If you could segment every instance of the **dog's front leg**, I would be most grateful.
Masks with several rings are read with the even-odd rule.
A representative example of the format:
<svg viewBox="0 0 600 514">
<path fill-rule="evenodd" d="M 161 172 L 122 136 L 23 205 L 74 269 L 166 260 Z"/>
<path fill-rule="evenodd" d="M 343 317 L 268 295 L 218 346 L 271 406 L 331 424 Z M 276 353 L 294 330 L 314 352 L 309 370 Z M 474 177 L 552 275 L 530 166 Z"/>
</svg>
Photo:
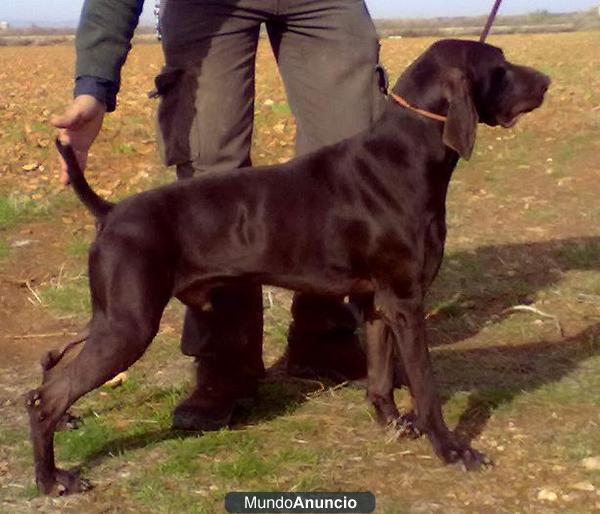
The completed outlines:
<svg viewBox="0 0 600 514">
<path fill-rule="evenodd" d="M 428 349 L 425 338 L 423 303 L 420 298 L 399 298 L 391 291 L 377 292 L 375 300 L 385 321 L 393 332 L 398 349 L 398 354 L 402 360 L 417 412 L 416 421 L 416 429 L 427 434 L 437 455 L 446 463 L 462 462 L 467 469 L 476 469 L 490 462 L 485 456 L 458 439 L 448 428 L 443 418 L 440 399 L 437 393 Z"/>
<path fill-rule="evenodd" d="M 365 324 L 365 331 L 367 362 L 367 399 L 373 406 L 379 423 L 396 431 L 399 437 L 417 438 L 421 435 L 414 425 L 415 414 L 412 409 L 403 415 L 399 413 L 394 397 L 394 388 L 399 388 L 408 384 L 400 359 L 396 357 L 394 337 L 392 330 L 381 318 L 374 307 L 374 294 L 353 296 L 352 301 L 359 309 Z"/>
<path fill-rule="evenodd" d="M 401 414 L 398 410 L 394 397 L 394 388 L 408 385 L 402 365 L 396 356 L 395 337 L 390 327 L 379 318 L 366 322 L 366 346 L 368 373 L 367 398 L 374 408 L 379 423 L 395 431 L 397 437 L 413 439 L 419 438 L 421 434 L 415 425 L 416 417 L 413 404 L 408 412 Z"/>
<path fill-rule="evenodd" d="M 400 416 L 394 398 L 394 369 L 395 365 L 393 336 L 384 322 L 380 319 L 368 320 L 365 327 L 367 362 L 367 398 L 374 408 L 379 423 L 386 426 L 393 424 Z"/>
</svg>

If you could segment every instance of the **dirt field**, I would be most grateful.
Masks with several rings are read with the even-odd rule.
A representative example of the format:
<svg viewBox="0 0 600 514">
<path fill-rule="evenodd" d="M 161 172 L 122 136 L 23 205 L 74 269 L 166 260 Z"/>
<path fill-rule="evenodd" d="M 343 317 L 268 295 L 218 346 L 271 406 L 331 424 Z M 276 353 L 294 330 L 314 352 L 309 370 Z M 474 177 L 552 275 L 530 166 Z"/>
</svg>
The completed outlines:
<svg viewBox="0 0 600 514">
<path fill-rule="evenodd" d="M 57 458 L 62 465 L 79 466 L 96 487 L 85 495 L 54 499 L 37 496 L 25 415 L 20 395 L 40 381 L 39 357 L 85 324 L 89 310 L 85 272 L 86 248 L 93 236 L 93 221 L 68 191 L 58 185 L 49 115 L 60 111 L 70 97 L 73 51 L 68 46 L 0 48 L 0 494 L 0 513 L 49 512 L 221 512 L 224 493 L 234 490 L 373 490 L 380 513 L 506 513 L 600 512 L 600 64 L 600 33 L 495 37 L 492 42 L 504 48 L 509 59 L 538 67 L 554 78 L 547 103 L 510 130 L 480 127 L 474 159 L 459 166 L 451 186 L 448 204 L 449 237 L 445 264 L 429 298 L 432 314 L 428 331 L 448 423 L 494 459 L 496 466 L 488 472 L 467 474 L 434 460 L 428 441 L 392 441 L 373 421 L 360 389 L 290 379 L 270 380 L 262 386 L 258 406 L 232 429 L 196 437 L 169 431 L 171 411 L 190 383 L 181 373 L 191 365 L 177 349 L 182 307 L 170 305 L 156 342 L 120 388 L 95 391 L 75 406 L 85 425 L 57 436 Z M 126 66 L 119 110 L 111 115 L 89 161 L 89 181 L 111 200 L 175 179 L 172 171 L 161 168 L 154 144 L 153 111 L 156 103 L 145 96 L 162 62 L 158 45 L 136 46 Z M 285 161 L 293 155 L 294 124 L 268 47 L 260 46 L 254 157 L 257 164 Z M 273 363 L 284 349 L 289 293 L 267 290 L 266 295 L 266 361 Z M 381 58 L 393 78 L 433 40 L 428 39 L 384 40 Z M 535 310 L 513 309 L 525 305 Z"/>
</svg>

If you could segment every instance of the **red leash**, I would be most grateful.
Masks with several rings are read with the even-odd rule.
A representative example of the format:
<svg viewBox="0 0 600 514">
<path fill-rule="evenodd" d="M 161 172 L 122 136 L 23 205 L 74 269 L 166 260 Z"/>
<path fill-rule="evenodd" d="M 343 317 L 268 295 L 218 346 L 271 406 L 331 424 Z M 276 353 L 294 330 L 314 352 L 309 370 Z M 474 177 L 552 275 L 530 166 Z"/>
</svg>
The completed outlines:
<svg viewBox="0 0 600 514">
<path fill-rule="evenodd" d="M 491 12 L 489 16 L 483 31 L 480 37 L 480 42 L 483 43 L 485 42 L 489 34 L 501 4 L 502 0 L 495 0 L 495 2 Z"/>
</svg>

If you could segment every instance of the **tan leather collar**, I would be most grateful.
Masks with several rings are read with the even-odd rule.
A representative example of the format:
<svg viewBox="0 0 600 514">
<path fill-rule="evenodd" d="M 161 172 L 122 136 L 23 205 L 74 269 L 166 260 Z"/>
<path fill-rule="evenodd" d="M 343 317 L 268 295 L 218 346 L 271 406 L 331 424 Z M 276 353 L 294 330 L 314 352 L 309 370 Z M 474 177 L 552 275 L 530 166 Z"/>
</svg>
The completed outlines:
<svg viewBox="0 0 600 514">
<path fill-rule="evenodd" d="M 390 91 L 389 95 L 396 103 L 405 108 L 413 111 L 425 117 L 438 121 L 445 123 L 447 121 L 447 117 L 424 110 L 413 106 L 406 100 L 402 97 L 391 92 Z"/>
</svg>

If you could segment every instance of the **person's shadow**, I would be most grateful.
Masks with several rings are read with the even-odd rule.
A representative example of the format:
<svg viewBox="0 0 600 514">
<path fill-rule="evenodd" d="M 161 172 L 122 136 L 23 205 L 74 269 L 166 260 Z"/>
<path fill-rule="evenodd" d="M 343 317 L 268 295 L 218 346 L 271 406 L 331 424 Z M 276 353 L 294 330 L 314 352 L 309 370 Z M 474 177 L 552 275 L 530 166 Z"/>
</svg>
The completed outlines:
<svg viewBox="0 0 600 514">
<path fill-rule="evenodd" d="M 482 247 L 473 251 L 449 253 L 431 292 L 429 303 L 435 305 L 461 293 L 460 298 L 445 305 L 428 323 L 429 343 L 434 347 L 433 360 L 442 396 L 446 400 L 459 391 L 471 391 L 466 410 L 461 414 L 456 430 L 469 441 L 481 433 L 493 411 L 501 405 L 510 402 L 521 393 L 558 381 L 576 368 L 580 362 L 600 352 L 600 313 L 595 323 L 576 335 L 551 341 L 542 341 L 514 346 L 502 345 L 477 349 L 443 349 L 447 345 L 469 338 L 491 323 L 497 322 L 507 315 L 505 310 L 517 304 L 531 303 L 535 293 L 560 283 L 565 273 L 574 270 L 600 270 L 600 236 L 499 246 Z M 319 388 L 317 381 L 289 380 L 284 378 L 280 381 L 270 380 L 261 386 L 255 405 L 235 428 L 267 421 L 293 411 L 306 401 L 308 394 Z M 84 464 L 93 464 L 112 454 L 143 447 L 159 441 L 186 437 L 191 434 L 164 429 L 114 439 L 87 458 Z M 581 301 L 600 303 L 600 296 L 582 295 Z"/>
</svg>

